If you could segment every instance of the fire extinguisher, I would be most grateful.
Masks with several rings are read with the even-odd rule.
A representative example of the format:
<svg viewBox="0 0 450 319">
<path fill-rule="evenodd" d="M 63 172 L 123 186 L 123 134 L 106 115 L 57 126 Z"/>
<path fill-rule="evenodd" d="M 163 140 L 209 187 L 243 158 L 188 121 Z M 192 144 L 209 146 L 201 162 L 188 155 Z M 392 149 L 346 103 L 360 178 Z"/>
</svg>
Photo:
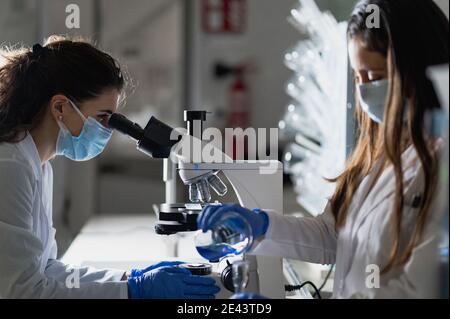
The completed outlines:
<svg viewBox="0 0 450 319">
<path fill-rule="evenodd" d="M 219 79 L 229 75 L 233 76 L 233 80 L 230 86 L 228 96 L 228 122 L 227 127 L 235 129 L 240 128 L 244 130 L 250 126 L 251 108 L 250 93 L 250 89 L 245 80 L 246 70 L 247 69 L 245 65 L 241 65 L 236 67 L 232 67 L 222 64 L 216 64 L 216 75 Z M 227 154 L 235 160 L 242 160 L 247 159 L 248 147 L 248 141 L 242 136 L 234 136 L 232 140 L 225 142 L 228 143 L 232 143 L 233 154 Z"/>
<path fill-rule="evenodd" d="M 249 88 L 245 81 L 244 74 L 244 70 L 239 70 L 236 74 L 235 78 L 230 88 L 229 95 L 230 116 L 229 117 L 229 127 L 234 128 L 241 128 L 245 129 L 249 127 L 250 123 L 250 103 Z"/>
<path fill-rule="evenodd" d="M 236 75 L 230 89 L 230 107 L 229 128 L 242 128 L 244 130 L 250 126 L 250 103 L 249 88 L 245 82 L 244 72 L 243 68 L 236 72 Z M 248 140 L 243 136 L 233 136 L 233 141 L 229 141 L 233 143 L 232 147 L 233 151 L 232 158 L 235 160 L 244 160 L 248 159 Z M 243 148 L 237 148 L 239 144 Z"/>
</svg>

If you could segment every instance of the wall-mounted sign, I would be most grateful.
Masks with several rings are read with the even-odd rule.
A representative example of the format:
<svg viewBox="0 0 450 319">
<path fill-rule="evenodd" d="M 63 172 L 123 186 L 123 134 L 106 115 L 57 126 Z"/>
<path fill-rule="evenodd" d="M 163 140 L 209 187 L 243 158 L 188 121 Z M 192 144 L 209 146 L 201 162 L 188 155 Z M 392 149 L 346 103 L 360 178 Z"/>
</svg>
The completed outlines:
<svg viewBox="0 0 450 319">
<path fill-rule="evenodd" d="M 237 34 L 244 33 L 247 21 L 247 0 L 202 0 L 202 21 L 203 31 L 207 33 L 233 33 Z"/>
</svg>

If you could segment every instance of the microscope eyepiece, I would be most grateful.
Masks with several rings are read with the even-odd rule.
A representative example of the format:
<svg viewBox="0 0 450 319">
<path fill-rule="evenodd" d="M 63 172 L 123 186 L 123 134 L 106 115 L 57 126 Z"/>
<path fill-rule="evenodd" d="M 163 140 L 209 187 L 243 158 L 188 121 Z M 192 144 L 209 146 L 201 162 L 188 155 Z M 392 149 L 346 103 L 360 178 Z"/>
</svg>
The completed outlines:
<svg viewBox="0 0 450 319">
<path fill-rule="evenodd" d="M 166 159 L 170 157 L 172 147 L 181 140 L 181 134 L 175 131 L 174 135 L 174 129 L 152 116 L 144 129 L 136 123 L 134 123 L 121 114 L 115 113 L 111 115 L 111 116 L 108 122 L 109 127 L 118 131 L 119 132 L 136 140 L 137 149 L 150 157 L 155 158 Z"/>
<path fill-rule="evenodd" d="M 129 136 L 134 139 L 138 141 L 142 139 L 144 135 L 144 129 L 140 126 L 138 124 L 134 123 L 129 120 L 123 115 L 118 113 L 115 113 L 111 115 L 108 123 L 109 127 L 116 130 L 125 135 Z"/>
</svg>

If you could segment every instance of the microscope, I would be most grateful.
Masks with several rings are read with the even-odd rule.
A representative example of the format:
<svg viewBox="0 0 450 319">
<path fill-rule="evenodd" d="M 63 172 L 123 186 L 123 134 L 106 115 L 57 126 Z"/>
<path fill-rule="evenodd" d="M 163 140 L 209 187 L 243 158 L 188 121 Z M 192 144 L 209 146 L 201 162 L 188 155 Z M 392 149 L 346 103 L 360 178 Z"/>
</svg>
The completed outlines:
<svg viewBox="0 0 450 319">
<path fill-rule="evenodd" d="M 256 208 L 275 211 L 282 214 L 283 210 L 283 168 L 281 163 L 277 161 L 234 161 L 219 150 L 224 161 L 216 163 L 206 163 L 201 160 L 194 160 L 192 156 L 179 153 L 186 145 L 202 145 L 203 124 L 208 113 L 204 111 L 185 111 L 184 118 L 187 125 L 187 132 L 180 132 L 152 117 L 144 129 L 137 124 L 133 123 L 121 114 L 113 114 L 109 121 L 109 126 L 117 131 L 130 137 L 136 141 L 137 149 L 145 154 L 154 158 L 164 160 L 164 179 L 166 186 L 166 202 L 155 209 L 158 217 L 158 221 L 155 227 L 156 233 L 162 235 L 171 235 L 184 232 L 197 231 L 197 218 L 204 207 L 211 202 L 211 188 L 220 196 L 227 194 L 227 187 L 218 175 L 221 171 L 232 187 L 238 199 L 240 205 L 252 209 Z M 249 266 L 247 291 L 275 299 L 285 298 L 283 267 L 281 258 L 244 254 L 241 258 L 248 262 Z M 233 289 L 231 278 L 231 264 L 220 274 L 210 274 L 219 278 L 224 292 L 219 294 L 219 298 L 232 295 Z M 191 203 L 180 204 L 176 202 L 176 172 L 189 190 L 189 198 Z"/>
</svg>

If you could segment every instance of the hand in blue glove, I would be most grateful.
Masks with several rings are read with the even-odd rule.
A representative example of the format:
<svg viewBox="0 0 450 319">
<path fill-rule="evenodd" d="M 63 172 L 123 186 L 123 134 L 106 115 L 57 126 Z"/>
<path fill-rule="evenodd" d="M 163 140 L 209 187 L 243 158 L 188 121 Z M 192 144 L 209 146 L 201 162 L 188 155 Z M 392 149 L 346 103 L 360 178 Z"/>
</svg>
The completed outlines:
<svg viewBox="0 0 450 319">
<path fill-rule="evenodd" d="M 214 299 L 216 294 L 221 290 L 215 285 L 215 281 L 212 277 L 193 276 L 189 270 L 177 267 L 163 267 L 149 271 L 141 276 L 128 278 L 129 295 L 131 299 Z"/>
<path fill-rule="evenodd" d="M 229 299 L 233 299 L 250 300 L 265 300 L 270 298 L 268 298 L 257 294 L 251 293 L 238 293 L 240 294 L 235 294 Z"/>
<path fill-rule="evenodd" d="M 150 266 L 144 269 L 132 269 L 130 274 L 129 278 L 141 276 L 146 273 L 152 270 L 164 267 L 173 266 L 177 266 L 185 263 L 186 262 L 174 261 L 170 262 L 168 261 L 164 261 Z"/>
<path fill-rule="evenodd" d="M 239 214 L 242 217 L 248 222 L 252 230 L 254 238 L 258 238 L 265 235 L 267 231 L 269 224 L 269 216 L 264 211 L 257 209 L 252 211 L 242 207 L 238 205 L 210 205 L 205 208 L 199 216 L 197 222 L 198 226 L 203 232 L 207 232 L 216 221 L 224 214 L 231 212 Z"/>
</svg>

